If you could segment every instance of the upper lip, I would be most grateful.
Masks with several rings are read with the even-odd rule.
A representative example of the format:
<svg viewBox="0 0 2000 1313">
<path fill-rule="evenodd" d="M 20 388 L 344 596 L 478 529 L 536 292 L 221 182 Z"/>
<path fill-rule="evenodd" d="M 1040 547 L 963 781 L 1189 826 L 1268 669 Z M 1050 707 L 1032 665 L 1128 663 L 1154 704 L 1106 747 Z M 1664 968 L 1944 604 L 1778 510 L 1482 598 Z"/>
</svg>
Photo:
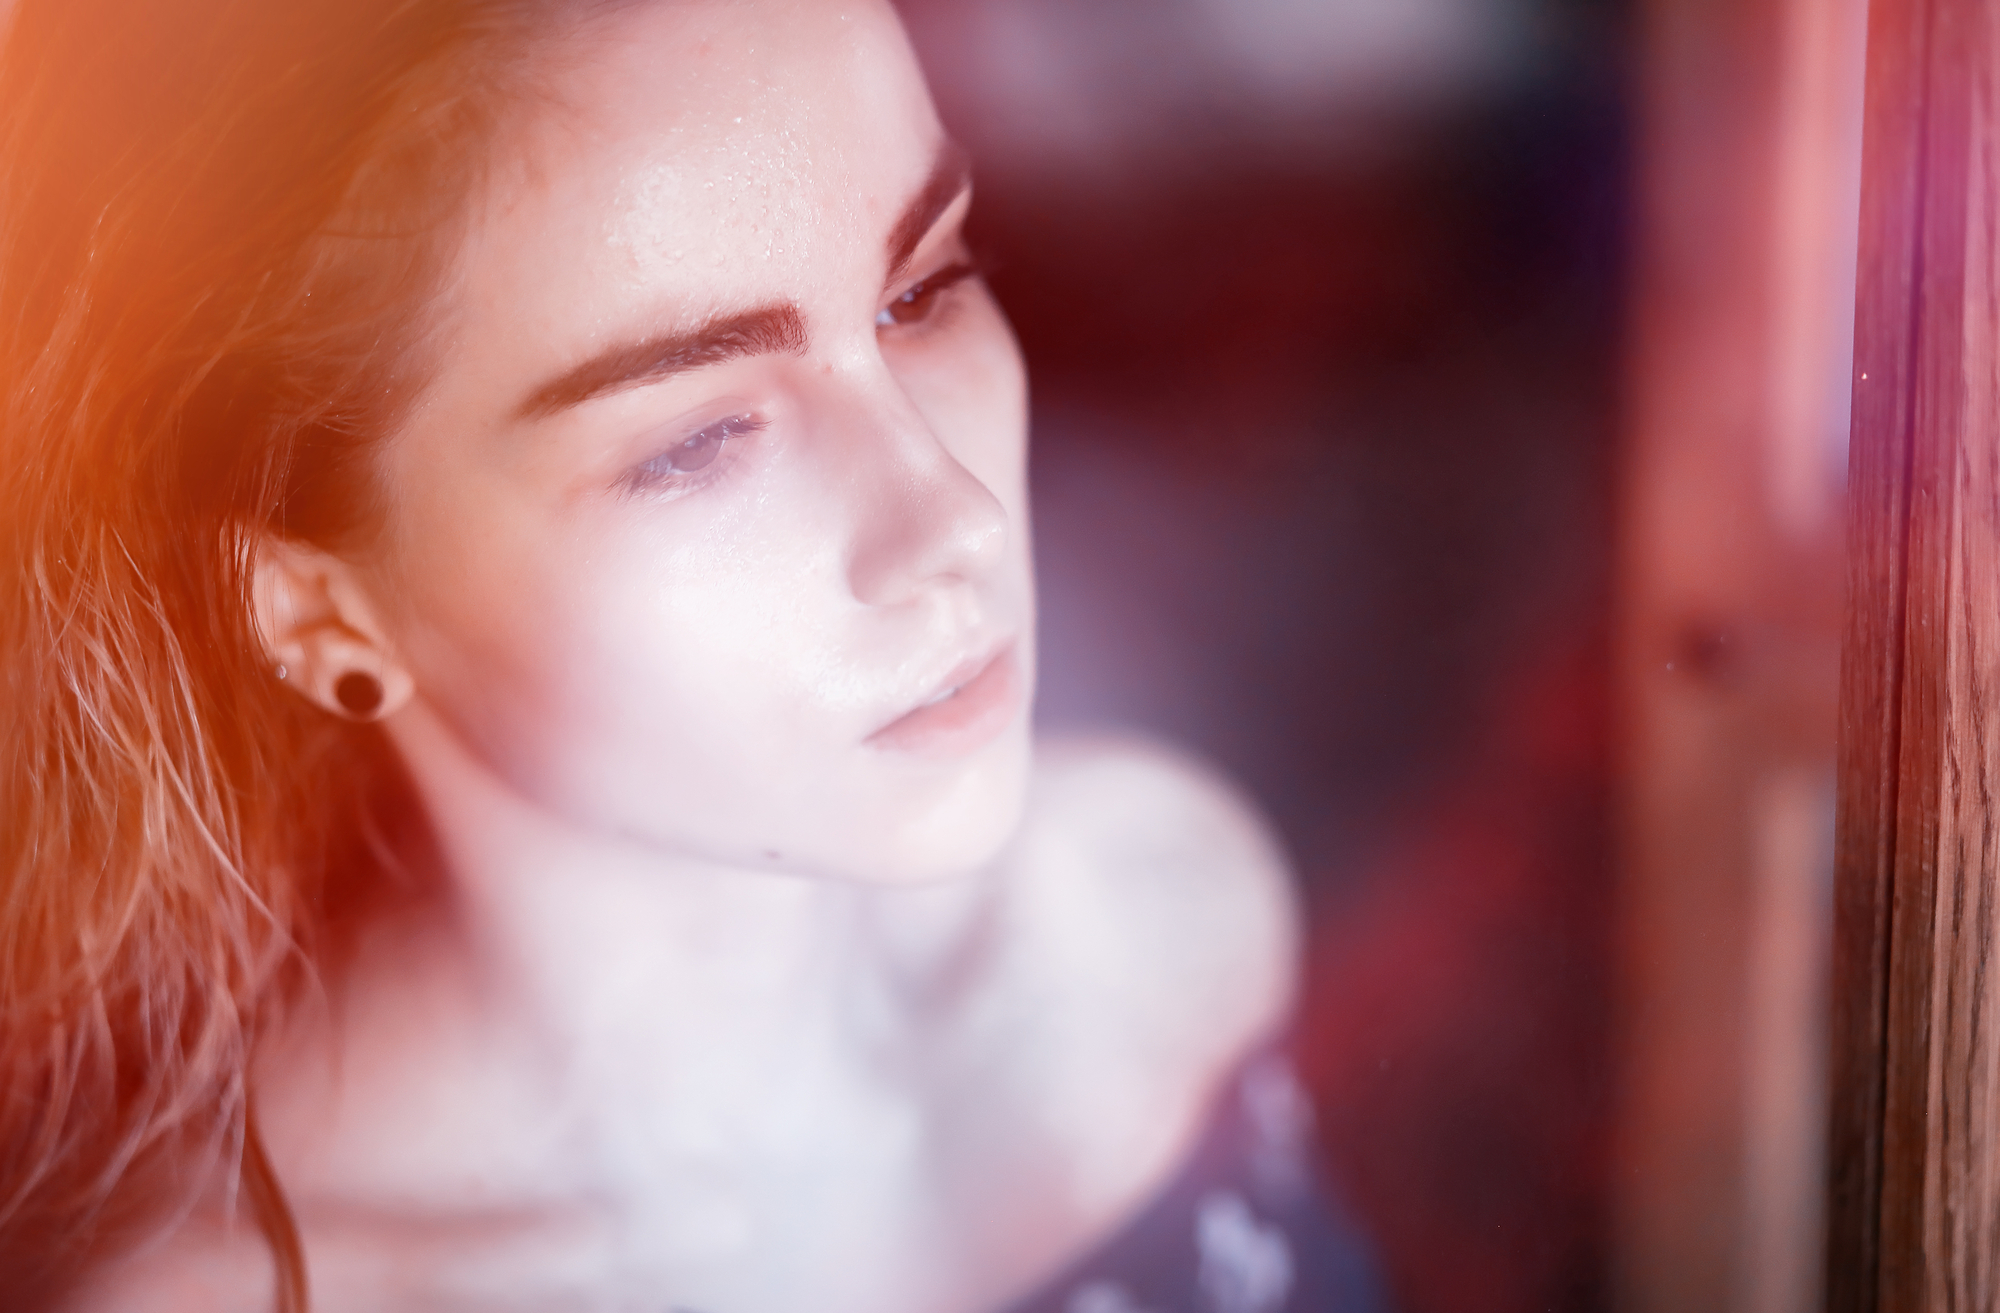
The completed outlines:
<svg viewBox="0 0 2000 1313">
<path fill-rule="evenodd" d="M 940 679 L 930 684 L 926 692 L 904 705 L 903 709 L 878 729 L 878 733 L 908 716 L 941 700 L 975 678 L 990 665 L 1001 658 L 1011 649 L 1012 643 L 1010 639 L 987 645 L 975 654 L 959 661 Z"/>
</svg>

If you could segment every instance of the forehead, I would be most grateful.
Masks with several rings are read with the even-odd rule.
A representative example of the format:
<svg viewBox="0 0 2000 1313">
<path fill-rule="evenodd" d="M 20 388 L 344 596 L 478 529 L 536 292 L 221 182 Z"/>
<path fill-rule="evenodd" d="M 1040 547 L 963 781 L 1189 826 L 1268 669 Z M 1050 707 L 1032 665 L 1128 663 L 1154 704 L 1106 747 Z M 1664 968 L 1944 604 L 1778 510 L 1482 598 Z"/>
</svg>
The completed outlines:
<svg viewBox="0 0 2000 1313">
<path fill-rule="evenodd" d="M 861 247 L 878 255 L 883 233 L 928 171 L 942 134 L 899 24 L 885 3 L 824 0 L 654 0 L 595 21 L 547 59 L 539 102 L 502 143 L 491 189 L 472 226 L 465 271 L 470 295 L 504 297 L 519 316 L 553 290 L 591 288 L 597 318 L 617 317 L 616 300 L 670 295 L 690 317 L 766 297 L 795 297 L 845 273 L 841 261 Z"/>
</svg>

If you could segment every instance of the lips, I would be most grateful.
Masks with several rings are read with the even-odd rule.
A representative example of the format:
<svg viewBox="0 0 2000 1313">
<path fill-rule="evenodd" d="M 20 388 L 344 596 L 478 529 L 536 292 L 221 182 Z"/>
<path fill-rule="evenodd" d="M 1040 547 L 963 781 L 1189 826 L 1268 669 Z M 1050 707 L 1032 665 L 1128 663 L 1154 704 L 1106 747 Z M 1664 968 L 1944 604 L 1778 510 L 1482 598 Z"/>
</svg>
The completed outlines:
<svg viewBox="0 0 2000 1313">
<path fill-rule="evenodd" d="M 969 752 L 991 741 L 1012 722 L 1018 709 L 1020 679 L 1012 643 L 989 657 L 973 659 L 955 670 L 928 700 L 869 736 L 866 742 L 872 747 L 930 757 L 949 757 Z"/>
</svg>

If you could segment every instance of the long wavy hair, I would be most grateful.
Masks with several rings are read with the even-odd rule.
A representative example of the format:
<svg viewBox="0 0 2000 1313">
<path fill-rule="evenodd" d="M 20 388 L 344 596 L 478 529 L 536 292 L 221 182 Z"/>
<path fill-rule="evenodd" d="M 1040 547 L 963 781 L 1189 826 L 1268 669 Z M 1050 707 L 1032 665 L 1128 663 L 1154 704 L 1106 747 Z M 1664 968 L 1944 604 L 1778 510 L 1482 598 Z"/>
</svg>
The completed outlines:
<svg viewBox="0 0 2000 1313">
<path fill-rule="evenodd" d="M 255 1049 L 314 971 L 340 913 L 380 871 L 381 836 L 407 792 L 380 734 L 319 712 L 274 677 L 249 606 L 252 547 L 267 533 L 338 549 L 366 539 L 377 510 L 370 455 L 423 383 L 427 334 L 487 144 L 523 88 L 524 53 L 555 7 L 522 0 L 16 0 L 0 48 L 0 743 L 0 1287 L 31 1306 L 136 1227 L 220 1180 L 236 1182 L 277 1256 L 280 1308 L 305 1307 L 299 1235 L 257 1138 L 248 1069 Z"/>
</svg>

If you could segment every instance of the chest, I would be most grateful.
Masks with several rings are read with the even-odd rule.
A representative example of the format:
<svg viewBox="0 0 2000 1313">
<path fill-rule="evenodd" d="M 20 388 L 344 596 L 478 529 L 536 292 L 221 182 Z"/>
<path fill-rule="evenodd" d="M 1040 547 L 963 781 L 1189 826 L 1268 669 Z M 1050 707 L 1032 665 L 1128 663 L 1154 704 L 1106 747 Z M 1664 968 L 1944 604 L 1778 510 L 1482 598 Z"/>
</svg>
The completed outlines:
<svg viewBox="0 0 2000 1313">
<path fill-rule="evenodd" d="M 359 1038 L 313 1060 L 296 1055 L 266 1099 L 273 1151 L 305 1234 L 320 1309 L 685 1309 L 689 1313 L 979 1310 L 996 1306 L 1114 1222 L 1171 1170 L 1198 1117 L 1208 1072 L 1198 1060 L 1128 1045 L 1132 1029 L 1099 1003 L 1085 979 L 981 988 L 946 1016 L 919 1027 L 827 1027 L 821 1018 L 763 1019 L 731 1036 L 711 1018 L 637 1014 L 580 1046 L 553 1053 L 488 1031 L 444 991 L 399 993 L 392 1017 L 362 999 L 344 1032 Z"/>
</svg>

